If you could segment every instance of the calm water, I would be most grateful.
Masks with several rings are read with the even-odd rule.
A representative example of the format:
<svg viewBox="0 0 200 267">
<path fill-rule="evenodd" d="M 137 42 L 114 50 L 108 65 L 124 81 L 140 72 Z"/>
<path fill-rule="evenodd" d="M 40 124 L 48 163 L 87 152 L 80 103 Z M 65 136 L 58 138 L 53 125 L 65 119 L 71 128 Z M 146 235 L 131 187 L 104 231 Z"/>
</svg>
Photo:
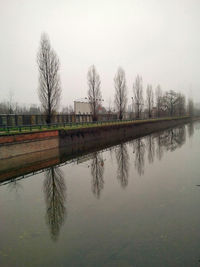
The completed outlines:
<svg viewBox="0 0 200 267">
<path fill-rule="evenodd" d="M 127 143 L 122 143 L 106 151 L 97 152 L 60 167 L 56 166 L 50 168 L 44 172 L 19 181 L 13 181 L 8 184 L 0 186 L 0 266 L 122 266 L 200 266 L 200 186 L 200 159 L 200 123 L 195 123 L 134 140 Z"/>
</svg>

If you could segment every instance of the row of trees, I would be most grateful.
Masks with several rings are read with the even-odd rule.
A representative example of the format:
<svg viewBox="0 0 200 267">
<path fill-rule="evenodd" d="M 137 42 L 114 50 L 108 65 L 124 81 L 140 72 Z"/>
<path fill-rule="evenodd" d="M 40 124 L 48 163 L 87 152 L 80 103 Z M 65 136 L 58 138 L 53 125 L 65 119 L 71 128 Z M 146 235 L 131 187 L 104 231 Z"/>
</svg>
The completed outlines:
<svg viewBox="0 0 200 267">
<path fill-rule="evenodd" d="M 2 101 L 4 102 L 0 102 L 0 114 L 20 114 L 27 115 L 25 114 L 37 115 L 41 114 L 43 112 L 39 106 L 33 104 L 31 105 L 20 105 L 16 102 Z"/>
<path fill-rule="evenodd" d="M 144 101 L 143 92 L 143 84 L 141 76 L 137 75 L 133 84 L 132 111 L 135 115 L 136 120 L 137 119 L 141 118 L 143 112 L 145 112 L 150 119 L 153 116 L 161 117 L 162 116 L 182 116 L 186 114 L 186 101 L 185 97 L 182 93 L 178 93 L 172 90 L 163 93 L 159 84 L 154 91 L 152 85 L 148 84 L 146 90 L 146 98 Z M 120 67 L 117 72 L 114 78 L 115 93 L 115 97 L 114 104 L 120 120 L 122 119 L 127 109 L 127 100 L 128 102 L 126 79 L 124 70 Z M 101 100 L 100 81 L 99 75 L 96 70 L 94 65 L 88 70 L 88 81 L 89 89 L 88 94 L 90 102 L 92 105 L 92 109 L 93 119 L 96 120 L 97 116 L 99 101 Z M 188 104 L 188 112 L 192 117 L 194 108 L 192 99 L 189 99 Z"/>
<path fill-rule="evenodd" d="M 143 82 L 141 76 L 137 75 L 133 84 L 132 111 L 136 119 L 140 119 L 144 110 L 150 119 L 153 116 L 161 117 L 162 116 L 181 116 L 186 114 L 186 100 L 184 95 L 171 90 L 163 93 L 159 84 L 154 91 L 152 85 L 148 84 L 146 90 L 146 98 L 144 101 L 143 92 Z M 39 74 L 39 86 L 38 93 L 43 108 L 47 116 L 47 123 L 51 122 L 52 115 L 56 112 L 60 101 L 61 94 L 61 90 L 59 72 L 59 67 L 60 65 L 58 57 L 55 52 L 51 47 L 48 35 L 44 34 L 41 37 L 40 47 L 38 52 L 37 59 Z M 100 77 L 94 65 L 92 65 L 89 69 L 87 77 L 88 87 L 88 97 L 91 108 L 92 115 L 95 122 L 98 118 L 98 112 L 102 99 L 101 89 L 100 88 L 101 84 Z M 122 120 L 127 109 L 127 104 L 128 100 L 126 79 L 124 70 L 120 67 L 117 72 L 114 78 L 115 96 L 114 102 L 115 110 L 118 114 L 119 119 Z M 193 103 L 192 99 L 189 99 L 188 106 L 188 111 L 190 115 L 193 115 Z"/>
<path fill-rule="evenodd" d="M 51 46 L 49 38 L 46 34 L 42 34 L 37 59 L 39 74 L 39 81 L 38 94 L 42 106 L 42 110 L 38 107 L 33 105 L 29 108 L 20 106 L 16 103 L 14 103 L 12 94 L 10 94 L 8 101 L 0 103 L 0 113 L 13 114 L 11 113 L 20 114 L 40 114 L 44 111 L 47 116 L 47 123 L 51 123 L 52 119 L 52 115 L 58 112 L 61 95 L 61 86 L 59 73 L 60 63 L 57 55 Z M 144 101 L 143 90 L 143 83 L 141 75 L 137 75 L 133 84 L 132 111 L 132 117 L 138 119 L 142 117 L 142 114 L 146 114 L 149 118 L 157 116 L 157 117 L 166 116 L 181 116 L 186 114 L 187 111 L 192 117 L 194 110 L 194 105 L 192 99 L 189 98 L 187 108 L 186 105 L 186 97 L 181 93 L 176 92 L 172 90 L 165 92 L 162 91 L 159 85 L 153 90 L 152 85 L 148 84 L 146 90 L 146 96 Z M 89 68 L 87 76 L 88 88 L 88 100 L 90 104 L 93 120 L 95 122 L 98 118 L 98 111 L 102 101 L 101 84 L 100 77 L 94 65 Z M 118 113 L 118 118 L 122 120 L 127 110 L 127 104 L 128 100 L 127 93 L 127 86 L 125 72 L 120 66 L 114 78 L 115 95 L 114 98 L 114 111 Z M 74 109 L 70 106 L 63 108 L 62 113 L 72 113 Z M 110 104 L 108 113 L 111 110 Z"/>
</svg>

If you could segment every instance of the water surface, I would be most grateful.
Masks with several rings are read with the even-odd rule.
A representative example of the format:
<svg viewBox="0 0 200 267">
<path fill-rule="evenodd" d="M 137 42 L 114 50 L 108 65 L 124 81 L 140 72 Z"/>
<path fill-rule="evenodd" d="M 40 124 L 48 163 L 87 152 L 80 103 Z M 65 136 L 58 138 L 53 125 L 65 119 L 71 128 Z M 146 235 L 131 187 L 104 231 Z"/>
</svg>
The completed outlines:
<svg viewBox="0 0 200 267">
<path fill-rule="evenodd" d="M 200 168 L 199 156 L 200 150 L 200 138 L 199 123 L 195 123 L 168 130 L 124 143 L 103 151 L 98 151 L 60 166 L 53 166 L 40 173 L 21 180 L 12 179 L 9 183 L 2 183 L 0 187 L 0 266 L 161 266 L 200 266 L 200 215 L 199 211 L 200 199 Z"/>
</svg>

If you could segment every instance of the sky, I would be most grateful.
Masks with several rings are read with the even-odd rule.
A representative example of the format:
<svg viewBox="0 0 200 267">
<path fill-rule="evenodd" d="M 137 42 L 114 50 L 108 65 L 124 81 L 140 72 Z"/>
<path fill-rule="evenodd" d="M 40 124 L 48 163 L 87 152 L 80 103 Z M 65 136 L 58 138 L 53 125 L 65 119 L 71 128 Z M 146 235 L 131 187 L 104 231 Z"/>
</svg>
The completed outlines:
<svg viewBox="0 0 200 267">
<path fill-rule="evenodd" d="M 48 34 L 53 48 L 56 52 L 60 61 L 60 74 L 62 90 L 61 106 L 72 104 L 74 100 L 79 100 L 87 96 L 87 76 L 88 68 L 94 64 L 101 78 L 101 88 L 104 105 L 108 107 L 109 99 L 114 100 L 114 76 L 119 66 L 123 68 L 126 74 L 128 93 L 128 102 L 131 103 L 132 87 L 137 73 L 143 77 L 144 92 L 148 83 L 152 84 L 154 89 L 159 83 L 163 90 L 175 90 L 183 93 L 188 97 L 193 97 L 195 102 L 200 102 L 200 36 L 199 32 L 200 26 L 200 0 L 81 0 L 0 0 L 0 102 L 8 99 L 11 91 L 14 100 L 22 104 L 40 104 L 37 92 L 38 84 L 38 72 L 36 58 L 41 35 L 44 31 Z"/>
</svg>

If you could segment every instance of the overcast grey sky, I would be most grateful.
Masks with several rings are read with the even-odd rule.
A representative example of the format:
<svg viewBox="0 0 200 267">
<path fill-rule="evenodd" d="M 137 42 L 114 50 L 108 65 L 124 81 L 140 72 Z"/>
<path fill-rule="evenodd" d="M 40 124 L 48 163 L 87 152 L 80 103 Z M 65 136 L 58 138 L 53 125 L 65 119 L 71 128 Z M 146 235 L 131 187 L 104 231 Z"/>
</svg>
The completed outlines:
<svg viewBox="0 0 200 267">
<path fill-rule="evenodd" d="M 52 46 L 59 57 L 61 65 L 60 73 L 62 86 L 62 105 L 72 104 L 75 99 L 87 96 L 87 82 L 86 78 L 88 67 L 94 63 L 101 77 L 102 94 L 106 105 L 110 96 L 113 100 L 114 92 L 113 79 L 118 66 L 122 66 L 126 73 L 129 97 L 129 103 L 132 95 L 132 84 L 137 74 L 142 75 L 145 88 L 147 83 L 151 83 L 154 87 L 159 83 L 163 90 L 175 90 L 183 92 L 188 96 L 192 95 L 196 102 L 200 101 L 200 36 L 199 32 L 200 26 L 200 0 L 194 0 L 70 0 L 0 0 L 0 84 L 0 100 L 6 100 L 9 90 L 13 91 L 15 101 L 22 103 L 39 103 L 37 92 L 38 78 L 36 59 L 40 38 L 42 32 L 48 33 Z"/>
</svg>

